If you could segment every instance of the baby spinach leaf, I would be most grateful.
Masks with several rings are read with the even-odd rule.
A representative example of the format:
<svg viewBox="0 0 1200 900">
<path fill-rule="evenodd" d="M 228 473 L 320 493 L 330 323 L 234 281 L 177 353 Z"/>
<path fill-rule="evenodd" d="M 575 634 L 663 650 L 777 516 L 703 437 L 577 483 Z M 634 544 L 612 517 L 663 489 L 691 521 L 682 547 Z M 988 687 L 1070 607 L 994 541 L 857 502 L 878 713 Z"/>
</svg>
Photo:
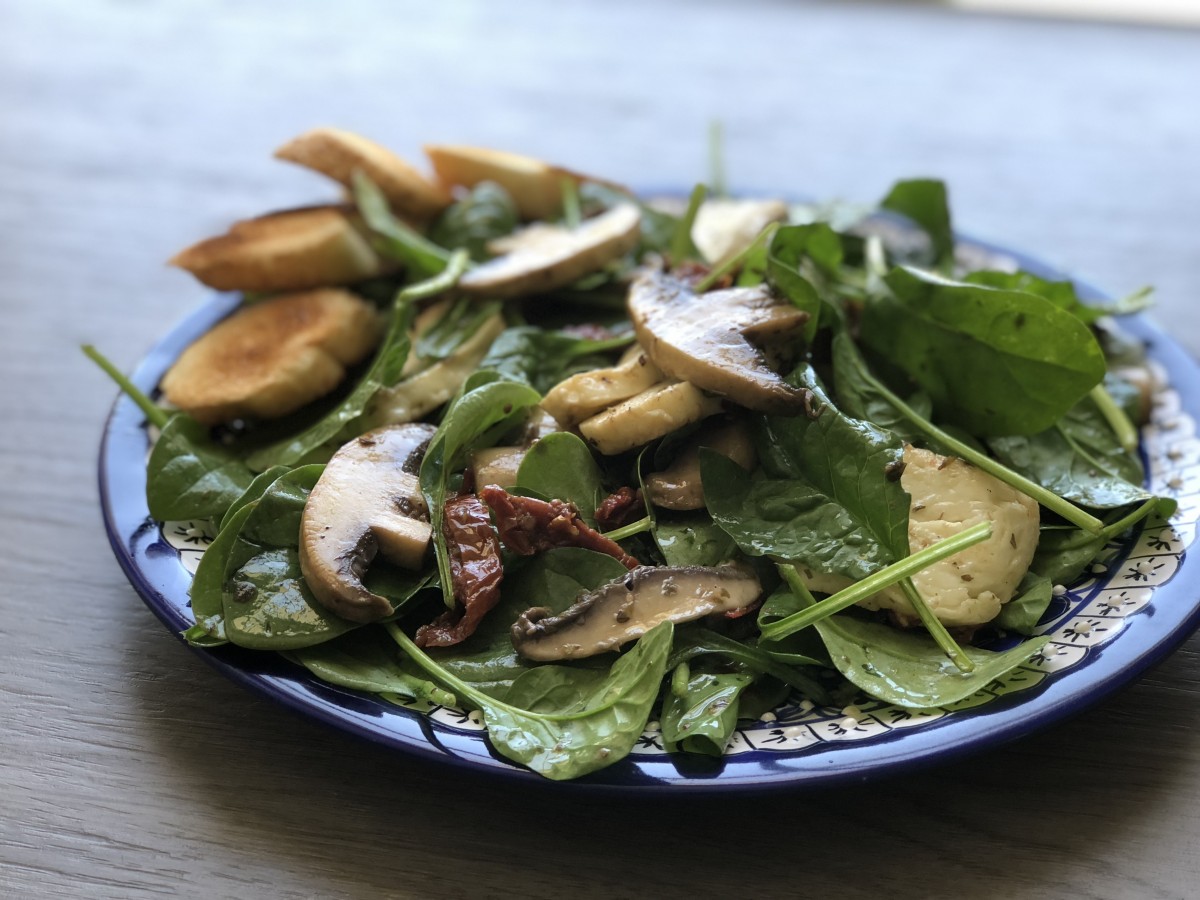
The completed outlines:
<svg viewBox="0 0 1200 900">
<path fill-rule="evenodd" d="M 429 236 L 432 241 L 448 249 L 466 249 L 473 261 L 482 261 L 491 257 L 486 247 L 489 241 L 510 234 L 519 225 L 519 215 L 516 206 L 508 192 L 496 182 L 484 181 L 475 185 L 465 197 L 453 203 L 442 212 L 431 228 Z"/>
<path fill-rule="evenodd" d="M 369 367 L 351 393 L 332 410 L 304 431 L 254 452 L 247 461 L 251 467 L 260 470 L 276 465 L 295 463 L 317 448 L 338 438 L 350 423 L 359 418 L 377 392 L 400 382 L 410 349 L 409 332 L 414 316 L 416 302 L 443 293 L 454 285 L 465 269 L 466 253 L 458 252 L 451 259 L 449 266 L 440 275 L 401 290 L 395 298 L 390 313 L 387 331 Z"/>
<path fill-rule="evenodd" d="M 810 345 L 817 330 L 823 305 L 818 290 L 827 280 L 837 278 L 841 270 L 843 258 L 841 242 L 837 234 L 825 222 L 781 227 L 772 236 L 766 258 L 766 278 L 773 288 L 784 296 L 795 306 L 810 314 L 805 327 L 805 341 Z M 756 263 L 752 258 L 750 264 L 752 269 Z"/>
<path fill-rule="evenodd" d="M 209 429 L 185 414 L 177 413 L 166 422 L 151 452 L 147 466 L 147 502 L 150 515 L 157 521 L 220 518 L 251 484 L 255 475 L 234 451 L 216 444 L 209 438 Z"/>
<path fill-rule="evenodd" d="M 902 445 L 896 437 L 869 423 L 846 416 L 834 406 L 809 365 L 801 366 L 788 380 L 810 392 L 813 416 L 763 417 L 756 443 L 764 468 L 753 477 L 716 453 L 700 451 L 702 480 L 708 508 L 714 519 L 749 554 L 780 556 L 818 570 L 845 575 L 856 580 L 908 554 L 908 496 L 891 474 L 902 457 Z"/>
<path fill-rule="evenodd" d="M 660 512 L 655 516 L 652 532 L 667 565 L 674 566 L 698 566 L 713 567 L 732 558 L 737 547 L 732 537 L 703 511 L 692 513 L 664 514 Z"/>
<path fill-rule="evenodd" d="M 540 395 L 529 386 L 510 381 L 485 380 L 496 376 L 478 372 L 467 380 L 459 397 L 451 402 L 441 424 L 431 441 L 420 469 L 419 478 L 430 512 L 439 576 L 447 608 L 454 608 L 453 586 L 450 576 L 448 554 L 442 527 L 445 502 L 450 493 L 451 480 L 466 463 L 470 452 L 486 444 L 489 433 L 541 400 Z"/>
<path fill-rule="evenodd" d="M 223 586 L 223 613 L 227 638 L 233 643 L 253 649 L 291 650 L 322 643 L 358 626 L 327 611 L 311 594 L 299 566 L 300 519 L 309 494 L 325 467 L 316 464 L 295 469 L 278 478 L 257 501 L 244 507 L 230 524 L 241 521 L 225 563 Z M 396 571 L 370 579 L 367 586 L 389 598 L 396 610 L 429 580 L 424 573 Z"/>
<path fill-rule="evenodd" d="M 1010 272 L 982 270 L 968 274 L 963 280 L 968 283 L 1009 290 L 1023 291 L 1043 297 L 1059 308 L 1070 313 L 1089 325 L 1106 316 L 1117 316 L 1133 314 L 1142 311 L 1152 305 L 1151 289 L 1145 288 L 1110 303 L 1085 303 L 1079 298 L 1074 284 L 1069 281 L 1049 281 L 1026 271 Z"/>
<path fill-rule="evenodd" d="M 668 669 L 673 669 L 682 664 L 703 656 L 717 655 L 738 664 L 755 673 L 768 675 L 798 690 L 815 702 L 824 703 L 828 698 L 826 691 L 812 678 L 801 671 L 799 667 L 808 666 L 826 667 L 826 662 L 803 654 L 792 654 L 787 663 L 782 663 L 761 647 L 744 643 L 702 626 L 692 625 L 678 630 L 674 647 L 667 664 Z"/>
<path fill-rule="evenodd" d="M 584 521 L 592 527 L 596 526 L 595 511 L 606 495 L 600 470 L 587 445 L 577 436 L 568 432 L 554 432 L 535 442 L 526 454 L 519 467 L 516 484 L 518 488 L 530 490 L 543 497 L 574 503 Z"/>
<path fill-rule="evenodd" d="M 258 500 L 274 481 L 291 470 L 286 466 L 274 466 L 257 475 L 241 496 L 228 509 L 220 521 L 219 531 L 224 530 L 235 514 L 248 504 Z"/>
<path fill-rule="evenodd" d="M 423 237 L 393 214 L 384 193 L 361 170 L 353 173 L 352 190 L 357 207 L 372 235 L 374 248 L 383 256 L 402 263 L 422 278 L 436 276 L 447 268 L 452 258 L 450 252 Z"/>
<path fill-rule="evenodd" d="M 1034 434 L 1050 427 L 1104 377 L 1105 361 L 1094 335 L 1080 320 L 1036 295 L 950 281 L 916 269 L 896 268 L 885 277 L 891 292 L 874 297 L 864 308 L 861 331 L 863 344 L 902 370 L 931 397 L 937 415 L 978 435 Z"/>
<path fill-rule="evenodd" d="M 840 330 L 832 339 L 832 361 L 833 381 L 839 406 L 846 414 L 871 423 L 892 433 L 906 442 L 926 445 L 926 434 L 901 413 L 885 394 L 878 389 L 878 383 L 868 370 L 864 359 L 848 334 Z M 932 415 L 932 404 L 927 395 L 918 393 L 907 401 L 909 407 L 926 420 Z"/>
<path fill-rule="evenodd" d="M 407 671 L 414 668 L 407 658 L 397 654 L 395 645 L 387 641 L 377 629 L 361 629 L 320 645 L 289 651 L 284 655 L 303 666 L 320 679 L 328 683 L 356 690 L 385 695 L 389 699 L 425 700 L 431 703 L 450 706 L 456 705 L 456 697 L 425 678 L 419 671 Z"/>
<path fill-rule="evenodd" d="M 450 356 L 475 334 L 483 323 L 502 309 L 500 301 L 483 302 L 467 297 L 457 299 L 446 313 L 435 324 L 419 337 L 413 349 L 415 356 L 421 360 L 430 362 L 444 359 Z"/>
<path fill-rule="evenodd" d="M 999 614 L 992 624 L 1002 629 L 1030 636 L 1052 600 L 1053 583 L 1050 579 L 1031 571 L 1026 573 L 1018 588 L 1016 596 L 1003 605 Z"/>
<path fill-rule="evenodd" d="M 1142 502 L 1152 496 L 1141 487 L 1145 475 L 1139 458 L 1123 448 L 1105 416 L 1091 397 L 1085 397 L 1049 428 L 1036 434 L 995 437 L 988 440 L 988 446 L 1002 463 L 1065 499 L 1096 509 L 1116 508 Z"/>
<path fill-rule="evenodd" d="M 221 530 L 209 545 L 201 558 L 189 589 L 190 604 L 196 624 L 183 632 L 184 639 L 193 646 L 216 646 L 227 643 L 224 622 L 223 589 L 226 564 L 237 539 L 237 532 L 253 510 L 256 499 L 244 505 L 225 519 Z"/>
<path fill-rule="evenodd" d="M 581 670 L 558 666 L 541 666 L 516 681 L 506 696 L 535 703 L 537 710 L 523 709 L 508 700 L 498 701 L 453 676 L 423 652 L 393 624 L 386 627 L 394 640 L 419 666 L 461 698 L 478 706 L 483 713 L 490 741 L 499 753 L 555 781 L 575 778 L 612 764 L 626 757 L 642 732 L 657 697 L 674 633 L 671 623 L 666 621 L 647 632 L 629 651 L 621 656 L 602 680 L 572 674 Z M 568 683 L 566 688 L 556 689 L 557 680 Z"/>
<path fill-rule="evenodd" d="M 666 692 L 661 717 L 662 735 L 668 751 L 680 750 L 718 757 L 723 756 L 725 747 L 736 728 L 740 695 L 755 681 L 754 676 L 742 673 L 705 673 L 689 674 L 685 664 L 675 671 L 685 673 L 680 680 L 686 682 L 677 689 L 674 685 Z"/>
<path fill-rule="evenodd" d="M 815 624 L 835 666 L 848 680 L 873 697 L 908 708 L 924 709 L 949 705 L 974 694 L 1001 676 L 1023 664 L 1048 641 L 1048 637 L 1033 638 L 1003 652 L 994 652 L 968 646 L 961 648 L 975 666 L 971 672 L 962 672 L 948 661 L 942 649 L 924 632 L 905 631 L 880 623 L 838 613 Z M 784 589 L 773 596 L 772 614 L 781 618 L 805 608 L 793 596 L 790 601 L 780 595 L 789 593 Z"/>
<path fill-rule="evenodd" d="M 939 265 L 946 265 L 953 261 L 955 243 L 945 182 L 934 179 L 911 179 L 897 182 L 880 204 L 881 208 L 901 214 L 916 223 L 930 238 L 934 253 L 934 261 Z"/>
<path fill-rule="evenodd" d="M 500 334 L 481 363 L 479 368 L 494 370 L 506 379 L 527 384 L 543 394 L 575 371 L 577 362 L 595 354 L 623 348 L 633 340 L 631 333 L 605 340 L 592 340 L 578 337 L 559 331 L 552 331 L 532 326 L 520 326 L 508 329 Z M 588 365 L 583 368 L 595 368 Z"/>
</svg>

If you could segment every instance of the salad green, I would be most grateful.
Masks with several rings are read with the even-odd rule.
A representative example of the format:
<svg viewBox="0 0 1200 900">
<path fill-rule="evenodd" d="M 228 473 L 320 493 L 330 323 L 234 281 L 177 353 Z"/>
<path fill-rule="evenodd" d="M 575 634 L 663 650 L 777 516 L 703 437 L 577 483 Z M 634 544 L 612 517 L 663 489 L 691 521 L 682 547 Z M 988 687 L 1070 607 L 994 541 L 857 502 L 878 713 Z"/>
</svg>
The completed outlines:
<svg viewBox="0 0 1200 900">
<path fill-rule="evenodd" d="M 946 187 L 931 178 L 900 182 L 885 197 L 876 216 L 849 215 L 841 208 L 796 207 L 788 219 L 741 237 L 741 251 L 717 265 L 703 258 L 691 235 L 708 193 L 698 186 L 686 206 L 647 203 L 615 187 L 551 167 L 540 188 L 558 198 L 558 217 L 529 223 L 525 180 L 464 180 L 434 218 L 407 216 L 363 168 L 353 175 L 356 224 L 378 256 L 379 274 L 348 289 L 378 309 L 381 331 L 373 357 L 353 366 L 339 388 L 274 421 L 207 424 L 142 395 L 93 350 L 88 351 L 139 404 L 158 433 L 147 468 L 147 503 L 155 520 L 208 519 L 216 533 L 193 579 L 191 644 L 280 652 L 320 679 L 396 702 L 456 705 L 479 711 L 496 752 L 554 780 L 579 777 L 625 758 L 650 722 L 658 722 L 669 751 L 720 756 L 741 719 L 758 716 L 790 697 L 826 704 L 859 692 L 917 710 L 957 703 L 1030 658 L 1047 639 L 1031 636 L 1058 586 L 1078 577 L 1111 540 L 1173 504 L 1148 492 L 1136 444 L 1135 391 L 1104 353 L 1111 317 L 1143 309 L 1145 292 L 1101 308 L 1082 304 L 1072 287 L 1023 272 L 963 271 L 957 263 Z M 430 546 L 418 568 L 402 567 L 380 549 L 387 535 L 371 522 L 358 552 L 368 590 L 387 599 L 391 613 L 371 622 L 351 621 L 323 607 L 306 574 L 307 500 L 343 443 L 371 441 L 374 428 L 402 428 L 393 399 L 423 376 L 447 399 L 415 417 L 437 427 L 411 471 L 422 501 L 400 511 Z M 1020 495 L 1040 536 L 1013 584 L 993 586 L 1000 613 L 989 621 L 949 621 L 921 581 L 921 573 L 991 539 L 995 528 L 986 511 L 956 522 L 932 545 L 916 547 L 906 469 L 914 446 Z M 631 284 L 736 303 L 738 340 L 757 347 L 761 380 L 779 382 L 767 411 L 719 397 L 634 326 L 624 306 Z M 582 223 L 626 203 L 643 218 L 635 249 L 608 256 L 591 246 L 589 275 L 502 301 L 455 291 L 465 273 L 506 262 L 495 241 L 548 240 L 551 256 Z M 697 617 L 678 604 L 649 616 L 619 652 L 587 653 L 590 610 L 607 588 L 625 583 L 631 605 L 652 603 L 634 592 L 629 562 L 700 582 L 705 601 L 720 593 L 727 573 L 754 579 L 760 595 L 753 605 Z M 595 401 L 564 393 L 572 375 L 618 371 L 649 366 L 648 382 L 691 392 L 634 393 Z M 702 506 L 651 503 L 645 481 L 691 449 Z M 420 646 L 418 627 L 484 602 L 474 631 L 450 646 Z M 503 485 L 514 519 L 484 500 L 482 453 L 514 461 Z M 521 653 L 517 626 L 566 636 L 562 658 L 537 663 Z M 702 443 L 715 421 L 738 430 L 753 450 L 749 467 Z M 632 449 L 601 454 L 583 423 L 603 417 L 605 428 L 637 432 Z M 540 404 L 551 391 L 579 414 L 580 428 L 549 421 Z M 499 558 L 503 580 L 478 584 L 480 560 Z M 768 305 L 790 311 L 787 326 L 752 318 Z M 883 590 L 897 591 L 899 608 L 870 603 Z M 468 542 L 456 522 L 472 514 L 477 528 Z"/>
</svg>

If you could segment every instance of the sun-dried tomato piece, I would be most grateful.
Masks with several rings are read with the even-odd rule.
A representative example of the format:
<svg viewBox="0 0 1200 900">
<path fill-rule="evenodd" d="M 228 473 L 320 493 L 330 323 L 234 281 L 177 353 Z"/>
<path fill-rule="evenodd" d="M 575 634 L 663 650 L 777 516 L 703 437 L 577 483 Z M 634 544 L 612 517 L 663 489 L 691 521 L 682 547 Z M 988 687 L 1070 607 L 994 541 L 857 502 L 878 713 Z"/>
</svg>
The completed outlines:
<svg viewBox="0 0 1200 900">
<path fill-rule="evenodd" d="M 447 501 L 444 507 L 443 533 L 447 544 L 454 595 L 457 601 L 456 610 L 448 610 L 417 631 L 415 641 L 420 647 L 443 647 L 455 645 L 473 634 L 484 617 L 499 601 L 503 571 L 498 537 L 492 526 L 487 506 L 474 494 L 464 494 Z"/>
<path fill-rule="evenodd" d="M 614 542 L 584 523 L 575 505 L 559 500 L 543 501 L 538 499 L 513 495 L 494 484 L 481 489 L 479 494 L 491 509 L 502 541 L 511 552 L 524 556 L 558 547 L 575 546 L 607 554 L 615 558 L 630 570 L 641 564 Z"/>
<path fill-rule="evenodd" d="M 640 491 L 630 487 L 622 487 L 603 500 L 594 513 L 598 526 L 606 532 L 626 525 L 644 515 L 645 508 Z"/>
</svg>

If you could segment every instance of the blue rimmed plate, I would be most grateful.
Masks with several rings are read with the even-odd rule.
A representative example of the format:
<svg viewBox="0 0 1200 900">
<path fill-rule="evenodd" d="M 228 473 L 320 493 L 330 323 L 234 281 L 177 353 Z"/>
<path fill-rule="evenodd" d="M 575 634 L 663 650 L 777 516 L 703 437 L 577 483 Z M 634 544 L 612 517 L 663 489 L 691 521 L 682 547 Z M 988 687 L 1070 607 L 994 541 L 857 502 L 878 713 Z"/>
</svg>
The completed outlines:
<svg viewBox="0 0 1200 900">
<path fill-rule="evenodd" d="M 810 787 L 860 780 L 950 759 L 1029 734 L 1103 699 L 1167 655 L 1200 625 L 1200 604 L 1191 578 L 1180 577 L 1200 518 L 1200 440 L 1194 431 L 1200 415 L 1200 367 L 1151 323 L 1138 316 L 1121 322 L 1125 331 L 1146 343 L 1160 383 L 1151 422 L 1142 433 L 1150 489 L 1177 497 L 1180 509 L 1169 521 L 1151 521 L 1134 536 L 1109 546 L 1089 576 L 1057 599 L 1039 629 L 1052 640 L 1037 656 L 984 691 L 951 707 L 917 713 L 871 700 L 843 709 L 825 709 L 795 702 L 738 731 L 721 760 L 664 752 L 658 732 L 647 730 L 628 759 L 570 784 L 582 789 L 620 791 L 668 788 L 674 793 L 702 793 L 761 788 Z M 225 647 L 201 653 L 217 670 L 238 683 L 307 716 L 413 756 L 451 763 L 519 782 L 544 782 L 542 778 L 495 755 L 479 725 L 460 711 L 441 707 L 411 709 L 324 683 L 276 655 Z M 150 519 L 145 500 L 145 463 L 149 440 L 142 414 L 130 400 L 119 398 L 108 421 L 100 452 L 99 483 L 106 526 L 116 557 L 138 594 L 176 636 L 193 623 L 187 596 L 192 571 L 211 535 L 207 522 L 156 523 Z M 234 299 L 220 296 L 174 328 L 134 372 L 133 383 L 148 393 L 183 349 L 233 308 Z M 977 263 L 1022 268 L 1053 280 L 1065 277 L 1036 261 L 975 241 L 963 240 L 959 250 Z M 1081 287 L 1084 299 L 1102 299 L 1100 292 Z"/>
</svg>

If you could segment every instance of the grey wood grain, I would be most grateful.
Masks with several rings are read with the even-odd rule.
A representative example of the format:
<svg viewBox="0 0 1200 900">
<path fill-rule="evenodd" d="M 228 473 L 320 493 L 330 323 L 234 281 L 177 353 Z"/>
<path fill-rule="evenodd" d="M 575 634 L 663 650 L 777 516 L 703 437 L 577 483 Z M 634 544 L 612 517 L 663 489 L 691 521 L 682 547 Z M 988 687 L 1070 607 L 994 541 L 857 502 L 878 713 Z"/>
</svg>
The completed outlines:
<svg viewBox="0 0 1200 900">
<path fill-rule="evenodd" d="M 551 4 L 283 4 L 99 2 L 83 3 L 0 3 L 0 465 L 0 704 L 0 895 L 15 897 L 532 897 L 733 896 L 1179 898 L 1196 895 L 1200 825 L 1200 644 L 1195 639 L 1131 689 L 1049 732 L 974 758 L 858 788 L 717 802 L 595 801 L 553 789 L 521 791 L 421 764 L 316 726 L 225 683 L 142 608 L 109 553 L 96 502 L 94 456 L 113 389 L 75 349 L 91 340 L 125 367 L 208 293 L 161 264 L 174 250 L 239 216 L 330 195 L 324 183 L 268 158 L 282 139 L 320 122 L 361 130 L 414 157 L 424 139 L 516 148 L 642 186 L 686 186 L 704 176 L 707 121 L 724 121 L 733 186 L 872 200 L 897 176 L 931 173 L 949 178 L 964 229 L 1029 249 L 1116 292 L 1157 283 L 1161 318 L 1192 353 L 1200 353 L 1196 236 L 1200 231 L 1200 33 L 971 17 L 910 7 L 784 2 Z"/>
</svg>

